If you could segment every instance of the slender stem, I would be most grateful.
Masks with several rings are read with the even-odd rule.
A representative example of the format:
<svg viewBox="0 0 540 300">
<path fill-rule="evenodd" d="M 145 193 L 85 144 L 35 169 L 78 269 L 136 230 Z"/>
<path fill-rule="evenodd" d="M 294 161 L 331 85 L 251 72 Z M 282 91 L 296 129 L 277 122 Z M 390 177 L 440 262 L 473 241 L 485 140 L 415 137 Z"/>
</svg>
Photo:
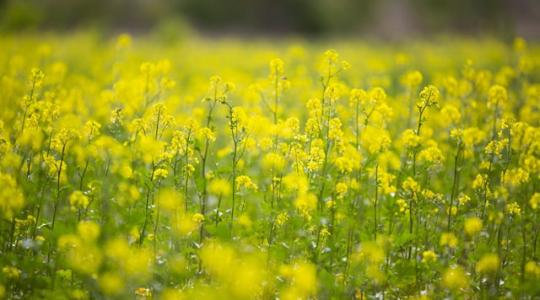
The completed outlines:
<svg viewBox="0 0 540 300">
<path fill-rule="evenodd" d="M 458 144 L 456 153 L 454 158 L 454 162 L 453 181 L 450 199 L 450 200 L 447 223 L 447 231 L 450 231 L 451 225 L 452 211 L 454 203 L 454 200 L 458 190 L 459 190 L 459 159 L 462 148 L 461 141 L 458 141 Z"/>
<path fill-rule="evenodd" d="M 375 171 L 375 188 L 374 207 L 374 237 L 375 241 L 377 239 L 378 225 L 377 213 L 378 199 L 378 184 L 379 186 L 378 179 L 378 170 L 379 166 L 380 165 L 376 164 Z"/>
<path fill-rule="evenodd" d="M 63 166 L 63 162 L 67 143 L 64 143 L 62 148 L 60 161 L 57 174 L 56 194 L 56 198 L 54 204 L 52 220 L 51 227 L 51 231 L 54 231 L 55 224 L 57 212 L 58 204 L 59 206 L 60 196 L 60 188 L 61 174 Z"/>
</svg>

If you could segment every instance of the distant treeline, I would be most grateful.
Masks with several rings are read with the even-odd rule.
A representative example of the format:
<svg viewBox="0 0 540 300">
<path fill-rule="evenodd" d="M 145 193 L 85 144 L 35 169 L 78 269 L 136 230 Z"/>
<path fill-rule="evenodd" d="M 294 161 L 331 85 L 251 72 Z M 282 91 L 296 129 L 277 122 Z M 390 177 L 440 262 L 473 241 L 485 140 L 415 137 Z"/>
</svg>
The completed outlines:
<svg viewBox="0 0 540 300">
<path fill-rule="evenodd" d="M 251 34 L 265 33 L 270 34 L 292 33 L 318 35 L 323 34 L 346 34 L 355 33 L 397 36 L 404 34 L 421 34 L 437 32 L 464 33 L 486 33 L 502 35 L 524 34 L 538 38 L 540 29 L 540 1 L 533 0 L 334 0 L 140 0 L 0 0 L 0 30 L 11 31 L 34 29 L 51 29 L 55 30 L 70 29 L 82 26 L 94 26 L 135 31 L 147 31 L 173 19 L 202 31 L 211 33 L 232 32 Z"/>
</svg>

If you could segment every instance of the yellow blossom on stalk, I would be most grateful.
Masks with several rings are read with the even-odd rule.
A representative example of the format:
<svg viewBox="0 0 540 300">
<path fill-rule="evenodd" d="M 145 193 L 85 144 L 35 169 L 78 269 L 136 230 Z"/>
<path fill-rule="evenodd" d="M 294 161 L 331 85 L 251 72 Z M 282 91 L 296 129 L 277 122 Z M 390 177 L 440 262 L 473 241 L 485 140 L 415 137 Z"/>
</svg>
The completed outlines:
<svg viewBox="0 0 540 300">
<path fill-rule="evenodd" d="M 402 188 L 408 192 L 412 194 L 418 193 L 419 192 L 421 188 L 419 184 L 411 177 L 407 177 L 402 184 Z"/>
<path fill-rule="evenodd" d="M 351 89 L 349 99 L 349 106 L 353 107 L 359 104 L 363 106 L 368 96 L 365 90 L 361 89 Z"/>
<path fill-rule="evenodd" d="M 195 223 L 200 224 L 203 222 L 204 222 L 205 218 L 204 215 L 203 215 L 199 213 L 195 213 L 194 215 L 193 213 L 192 219 Z"/>
<path fill-rule="evenodd" d="M 72 209 L 84 209 L 88 206 L 89 202 L 89 200 L 87 196 L 81 191 L 75 191 L 70 195 L 69 200 L 69 202 L 72 207 Z"/>
<path fill-rule="evenodd" d="M 400 83 L 404 86 L 408 88 L 412 88 L 416 87 L 420 85 L 423 79 L 422 73 L 420 71 L 416 70 L 411 70 L 413 71 L 409 71 L 403 75 L 400 79 Z"/>
<path fill-rule="evenodd" d="M 228 298 L 237 299 L 253 299 L 261 291 L 264 278 L 264 268 L 261 262 L 257 256 L 252 254 L 240 252 L 230 246 L 216 242 L 210 242 L 201 249 L 200 254 L 203 266 L 208 273 L 212 280 L 227 287 L 227 289 L 223 291 Z"/>
<path fill-rule="evenodd" d="M 95 242 L 100 233 L 100 227 L 95 223 L 88 221 L 79 223 L 78 228 L 78 235 L 74 235 L 70 234 L 61 236 L 58 240 L 58 248 L 64 254 L 69 266 L 78 272 L 85 274 L 94 274 L 100 266 L 103 259 L 101 251 L 95 244 Z"/>
<path fill-rule="evenodd" d="M 351 67 L 350 63 L 346 61 L 339 61 L 339 55 L 337 51 L 333 49 L 330 49 L 325 51 L 319 64 L 319 71 L 323 77 L 327 79 L 334 77 L 338 73 Z"/>
<path fill-rule="evenodd" d="M 276 153 L 272 152 L 265 155 L 262 160 L 262 167 L 266 170 L 282 171 L 285 166 L 286 162 L 284 157 Z"/>
<path fill-rule="evenodd" d="M 252 226 L 253 222 L 250 217 L 246 214 L 241 214 L 236 221 L 238 224 L 243 226 L 247 228 L 249 228 Z"/>
<path fill-rule="evenodd" d="M 306 165 L 308 170 L 313 172 L 319 170 L 319 169 L 322 165 L 324 162 L 326 156 L 323 147 L 322 141 L 320 140 L 316 140 L 312 142 L 312 145 L 308 156 Z"/>
<path fill-rule="evenodd" d="M 503 183 L 510 186 L 515 187 L 519 186 L 519 185 L 527 183 L 529 180 L 529 172 L 521 168 L 515 168 L 507 170 L 503 175 L 502 178 Z"/>
<path fill-rule="evenodd" d="M 529 203 L 532 209 L 535 210 L 539 208 L 540 206 L 540 193 L 535 193 L 531 198 L 529 201 Z"/>
<path fill-rule="evenodd" d="M 483 256 L 477 263 L 475 269 L 477 273 L 487 274 L 496 272 L 498 270 L 500 262 L 499 257 L 495 254 L 491 253 Z"/>
<path fill-rule="evenodd" d="M 318 284 L 316 270 L 315 266 L 307 262 L 297 262 L 291 265 L 284 265 L 280 267 L 279 271 L 281 275 L 290 280 L 290 286 L 284 288 L 281 292 L 283 299 L 291 300 L 296 299 L 306 299 L 314 296 L 318 288 Z"/>
<path fill-rule="evenodd" d="M 161 189 L 157 197 L 160 208 L 164 211 L 170 213 L 176 213 L 178 208 L 182 208 L 184 203 L 182 195 L 173 189 L 169 188 Z"/>
<path fill-rule="evenodd" d="M 440 165 L 444 160 L 444 156 L 441 151 L 438 147 L 436 142 L 432 140 L 426 143 L 427 147 L 421 150 L 418 154 L 418 161 L 428 163 L 434 165 Z"/>
<path fill-rule="evenodd" d="M 383 88 L 379 87 L 375 87 L 369 90 L 369 99 L 375 103 L 379 103 L 385 100 L 386 100 L 387 96 L 385 91 Z"/>
<path fill-rule="evenodd" d="M 340 182 L 336 184 L 336 193 L 338 198 L 340 199 L 344 197 L 348 190 L 348 188 L 347 184 L 343 183 L 344 182 Z"/>
<path fill-rule="evenodd" d="M 253 190 L 253 191 L 257 191 L 258 188 L 256 184 L 254 183 L 253 182 L 250 177 L 245 175 L 241 175 L 236 178 L 236 184 L 238 188 L 243 188 Z"/>
<path fill-rule="evenodd" d="M 397 206 L 398 204 L 399 212 L 403 213 L 407 211 L 408 209 L 408 205 L 406 201 L 405 200 L 400 198 L 396 200 L 396 202 Z"/>
<path fill-rule="evenodd" d="M 360 250 L 358 254 L 358 259 L 368 261 L 369 263 L 376 264 L 383 262 L 385 258 L 385 252 L 383 247 L 376 241 L 369 241 L 361 244 L 361 246 Z"/>
<path fill-rule="evenodd" d="M 487 175 L 483 174 L 478 174 L 475 178 L 472 184 L 472 188 L 475 189 L 483 189 L 487 181 Z"/>
<path fill-rule="evenodd" d="M 24 197 L 22 192 L 18 186 L 14 178 L 9 175 L 0 172 L 0 205 L 2 216 L 6 219 L 11 219 L 19 210 L 23 208 L 24 202 Z"/>
<path fill-rule="evenodd" d="M 361 135 L 361 142 L 363 147 L 371 154 L 379 153 L 385 151 L 391 144 L 391 139 L 388 133 L 385 129 L 369 126 L 364 129 Z"/>
<path fill-rule="evenodd" d="M 11 266 L 6 266 L 2 268 L 2 272 L 7 278 L 12 279 L 19 279 L 20 276 L 22 272 L 21 271 L 21 270 L 15 267 Z"/>
<path fill-rule="evenodd" d="M 82 238 L 83 240 L 91 242 L 95 241 L 99 236 L 101 231 L 100 227 L 98 224 L 91 221 L 83 221 L 78 224 L 77 229 L 77 230 L 79 234 Z"/>
<path fill-rule="evenodd" d="M 427 250 L 422 252 L 422 262 L 426 263 L 435 262 L 437 258 L 437 254 L 432 250 Z"/>
<path fill-rule="evenodd" d="M 304 217 L 309 218 L 310 216 L 311 211 L 312 211 L 316 208 L 317 202 L 317 198 L 314 194 L 310 193 L 301 193 L 296 199 L 294 202 L 295 206 Z"/>
<path fill-rule="evenodd" d="M 340 156 L 334 160 L 334 164 L 338 169 L 341 173 L 351 173 L 354 167 L 354 161 L 351 160 L 346 157 L 342 156 Z"/>
<path fill-rule="evenodd" d="M 339 118 L 332 118 L 329 123 L 329 127 L 328 138 L 332 140 L 334 140 L 342 138 L 343 134 L 343 133 L 341 130 L 341 128 L 342 124 Z"/>
<path fill-rule="evenodd" d="M 275 223 L 277 226 L 281 226 L 285 224 L 288 220 L 289 218 L 288 213 L 284 212 L 280 212 L 276 217 Z"/>
<path fill-rule="evenodd" d="M 121 276 L 114 272 L 107 272 L 100 275 L 98 279 L 98 284 L 102 292 L 107 295 L 110 296 L 118 295 L 123 291 L 125 284 Z"/>
<path fill-rule="evenodd" d="M 397 189 L 395 185 L 392 184 L 395 178 L 395 175 L 389 173 L 383 170 L 379 170 L 378 172 L 377 181 L 378 188 L 379 188 L 381 193 L 386 195 L 390 195 L 396 192 Z"/>
<path fill-rule="evenodd" d="M 278 58 L 274 58 L 269 63 L 269 67 L 270 73 L 268 79 L 272 82 L 273 88 L 272 92 L 274 96 L 279 96 L 282 91 L 290 87 L 290 83 L 285 76 L 284 67 L 284 62 Z M 278 93 L 277 95 L 274 93 Z"/>
<path fill-rule="evenodd" d="M 415 148 L 421 144 L 422 138 L 415 133 L 413 129 L 407 129 L 402 133 L 401 137 L 401 141 L 405 147 L 411 149 Z"/>
<path fill-rule="evenodd" d="M 487 144 L 484 150 L 486 154 L 492 154 L 497 157 L 501 157 L 502 156 L 502 152 L 506 147 L 508 143 L 508 139 L 502 139 L 504 140 L 491 141 Z"/>
<path fill-rule="evenodd" d="M 447 288 L 451 290 L 459 290 L 467 288 L 469 285 L 469 278 L 461 266 L 452 266 L 445 271 L 442 278 L 442 285 Z"/>
<path fill-rule="evenodd" d="M 510 202 L 512 203 L 508 203 L 505 208 L 506 212 L 514 216 L 520 216 L 521 214 L 521 209 L 518 203 L 516 202 Z"/>
<path fill-rule="evenodd" d="M 324 225 L 320 231 L 320 233 L 321 237 L 325 238 L 331 235 L 331 234 L 327 227 L 325 226 Z M 331 200 L 330 202 L 332 202 Z"/>
<path fill-rule="evenodd" d="M 125 33 L 118 35 L 116 42 L 116 46 L 119 50 L 120 49 L 126 48 L 130 46 L 132 42 L 132 39 L 130 35 L 126 33 Z"/>
<path fill-rule="evenodd" d="M 439 102 L 440 93 L 437 87 L 433 86 L 434 85 L 430 85 L 423 88 L 419 95 L 419 99 L 417 103 L 417 107 L 427 107 L 438 106 Z"/>
<path fill-rule="evenodd" d="M 447 246 L 451 248 L 453 248 L 457 247 L 458 241 L 457 237 L 452 233 L 448 232 L 444 232 L 446 233 L 442 233 L 440 239 L 440 243 L 438 243 L 442 246 Z"/>
<path fill-rule="evenodd" d="M 167 177 L 169 173 L 166 169 L 162 168 L 159 168 L 154 171 L 154 178 L 159 179 L 163 179 L 167 178 Z"/>
<path fill-rule="evenodd" d="M 205 127 L 201 127 L 197 132 L 200 139 L 204 139 L 210 141 L 210 142 L 214 142 L 216 140 L 216 136 L 214 132 L 209 128 Z"/>
<path fill-rule="evenodd" d="M 163 152 L 164 148 L 164 143 L 156 140 L 152 137 L 148 136 L 141 136 L 137 139 L 136 148 L 140 152 L 142 159 L 145 163 L 150 164 L 153 160 L 157 160 Z"/>
<path fill-rule="evenodd" d="M 505 103 L 508 99 L 507 90 L 503 87 L 499 85 L 493 85 L 489 90 L 488 99 L 488 103 L 490 106 L 494 106 L 499 105 Z"/>
<path fill-rule="evenodd" d="M 458 197 L 458 201 L 459 205 L 463 206 L 464 205 L 465 205 L 471 201 L 471 199 L 468 195 L 461 193 Z"/>
<path fill-rule="evenodd" d="M 336 204 L 337 203 L 333 200 L 329 200 L 325 202 L 327 208 L 330 209 L 335 208 Z"/>
<path fill-rule="evenodd" d="M 137 296 L 142 298 L 143 299 L 147 299 L 152 297 L 152 292 L 149 288 L 139 287 L 140 288 L 136 288 L 134 294 Z"/>
<path fill-rule="evenodd" d="M 540 278 L 540 265 L 536 262 L 534 261 L 530 261 L 526 263 L 525 268 L 525 273 L 533 278 Z"/>
<path fill-rule="evenodd" d="M 218 196 L 223 196 L 225 197 L 230 195 L 231 193 L 231 187 L 230 183 L 226 180 L 224 179 L 218 178 L 211 181 L 208 186 L 208 191 L 212 194 Z"/>
<path fill-rule="evenodd" d="M 455 125 L 459 124 L 459 123 L 461 119 L 461 114 L 458 108 L 452 105 L 448 104 L 441 109 L 441 114 L 442 121 L 446 126 Z"/>
<path fill-rule="evenodd" d="M 149 275 L 153 273 L 152 255 L 149 249 L 135 247 L 131 247 L 125 239 L 121 237 L 115 237 L 108 240 L 103 247 L 103 252 L 107 259 L 108 263 L 115 267 L 118 272 L 122 272 L 125 279 L 131 279 L 135 278 L 142 281 L 147 280 Z"/>
<path fill-rule="evenodd" d="M 465 231 L 469 236 L 473 236 L 480 232 L 482 229 L 482 221 L 480 218 L 476 217 L 472 217 L 465 220 L 464 227 Z"/>
</svg>

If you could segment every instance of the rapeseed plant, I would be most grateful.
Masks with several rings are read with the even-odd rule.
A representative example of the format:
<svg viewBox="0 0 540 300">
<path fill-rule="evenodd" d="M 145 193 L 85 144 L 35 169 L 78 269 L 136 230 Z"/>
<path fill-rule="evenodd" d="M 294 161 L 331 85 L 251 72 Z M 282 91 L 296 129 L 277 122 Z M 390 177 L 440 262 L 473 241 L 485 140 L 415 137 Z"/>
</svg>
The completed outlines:
<svg viewBox="0 0 540 300">
<path fill-rule="evenodd" d="M 540 47 L 518 38 L 512 46 L 499 41 L 411 42 L 396 47 L 335 41 L 335 50 L 323 51 L 318 43 L 255 43 L 247 53 L 243 41 L 193 39 L 191 44 L 162 44 L 150 38 L 122 34 L 112 41 L 83 32 L 78 36 L 1 36 L 0 125 L 0 298 L 210 299 L 445 298 L 538 298 L 540 225 Z"/>
</svg>

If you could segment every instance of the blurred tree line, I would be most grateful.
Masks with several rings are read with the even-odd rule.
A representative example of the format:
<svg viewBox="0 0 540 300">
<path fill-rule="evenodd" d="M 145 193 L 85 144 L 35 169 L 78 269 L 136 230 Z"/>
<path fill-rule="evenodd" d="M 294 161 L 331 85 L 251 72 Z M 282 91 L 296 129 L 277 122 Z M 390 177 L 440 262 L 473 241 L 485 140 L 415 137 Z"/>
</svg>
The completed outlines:
<svg viewBox="0 0 540 300">
<path fill-rule="evenodd" d="M 444 32 L 453 33 L 485 33 L 508 36 L 518 34 L 533 37 L 540 37 L 540 1 L 536 0 L 175 0 L 0 0 L 0 31 L 14 31 L 34 29 L 68 30 L 84 26 L 94 26 L 110 29 L 134 31 L 147 31 L 166 23 L 188 24 L 198 30 L 211 33 L 272 34 L 286 33 L 311 35 L 338 34 L 369 34 L 393 37 L 405 35 L 424 34 Z"/>
</svg>

